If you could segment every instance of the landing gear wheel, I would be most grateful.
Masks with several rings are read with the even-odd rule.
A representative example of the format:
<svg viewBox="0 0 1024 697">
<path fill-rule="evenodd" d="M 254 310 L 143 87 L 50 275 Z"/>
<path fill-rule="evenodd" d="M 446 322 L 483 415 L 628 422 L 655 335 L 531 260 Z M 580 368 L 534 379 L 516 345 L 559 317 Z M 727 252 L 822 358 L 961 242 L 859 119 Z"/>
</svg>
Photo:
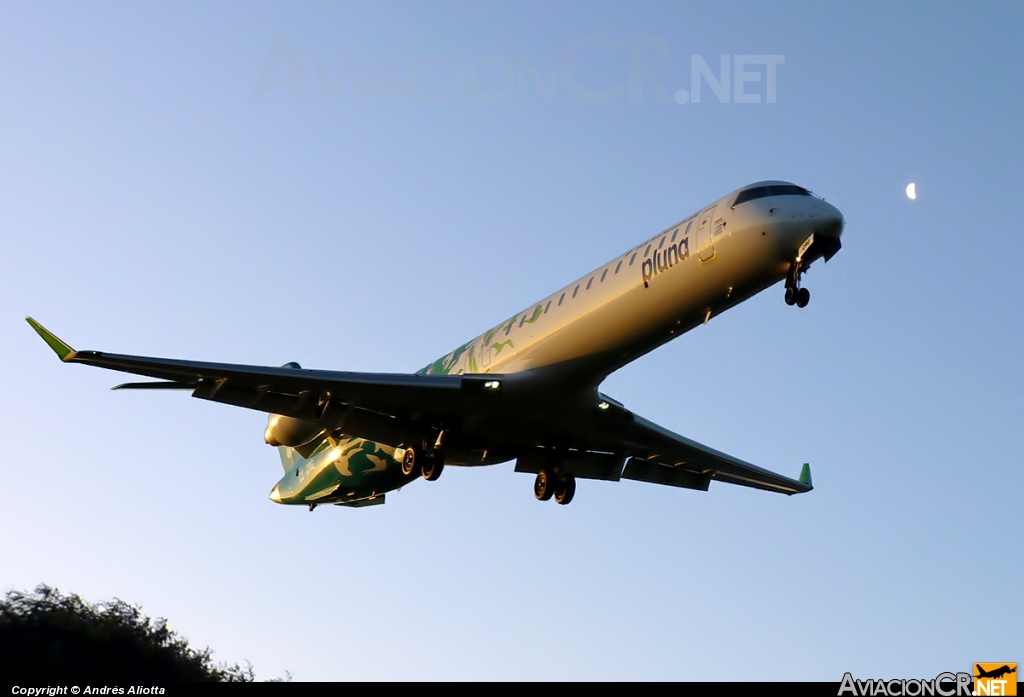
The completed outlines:
<svg viewBox="0 0 1024 697">
<path fill-rule="evenodd" d="M 417 473 L 417 469 L 425 459 L 424 455 L 421 449 L 416 447 L 410 447 L 405 450 L 401 464 L 402 473 L 406 476 L 412 476 Z"/>
<path fill-rule="evenodd" d="M 797 291 L 796 298 L 796 305 L 800 308 L 806 307 L 809 302 L 810 298 L 810 294 L 808 288 L 801 288 Z"/>
<path fill-rule="evenodd" d="M 785 300 L 786 304 L 790 306 L 794 305 L 797 301 L 798 291 L 795 287 L 790 286 L 785 289 Z"/>
<path fill-rule="evenodd" d="M 443 451 L 439 449 L 433 449 L 425 454 L 422 466 L 422 474 L 425 479 L 429 481 L 436 481 L 441 475 L 443 469 L 444 463 Z"/>
<path fill-rule="evenodd" d="M 565 474 L 559 481 L 555 488 L 554 495 L 555 501 L 561 505 L 566 505 L 570 503 L 574 496 L 576 488 L 575 476 L 571 474 Z"/>
<path fill-rule="evenodd" d="M 555 492 L 555 483 L 552 476 L 545 470 L 541 469 L 537 474 L 534 485 L 534 489 L 535 497 L 541 501 L 547 501 L 551 499 Z"/>
</svg>

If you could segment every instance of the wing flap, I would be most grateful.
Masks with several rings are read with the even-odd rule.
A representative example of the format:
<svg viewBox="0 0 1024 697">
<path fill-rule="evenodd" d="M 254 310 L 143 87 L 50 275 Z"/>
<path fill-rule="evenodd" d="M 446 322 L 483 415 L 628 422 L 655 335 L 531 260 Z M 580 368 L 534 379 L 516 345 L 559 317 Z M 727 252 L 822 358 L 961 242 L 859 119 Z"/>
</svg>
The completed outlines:
<svg viewBox="0 0 1024 697">
<path fill-rule="evenodd" d="M 111 388 L 113 390 L 193 390 L 194 386 L 189 384 L 169 381 L 149 381 L 147 382 L 132 382 L 119 384 Z"/>
<path fill-rule="evenodd" d="M 619 481 L 622 476 L 623 465 L 626 457 L 612 453 L 592 452 L 553 452 L 534 447 L 518 457 L 515 472 L 531 473 L 535 474 L 544 468 L 555 469 L 560 472 L 572 474 L 578 478 L 608 481 Z"/>
<path fill-rule="evenodd" d="M 230 392 L 239 390 L 275 392 L 294 395 L 317 390 L 344 403 L 357 403 L 368 408 L 394 403 L 400 399 L 406 402 L 410 395 L 428 397 L 439 405 L 462 390 L 461 376 L 343 372 L 204 362 L 113 354 L 94 351 L 74 351 L 64 360 L 200 387 L 200 397 L 228 403 Z"/>
<path fill-rule="evenodd" d="M 707 491 L 712 477 L 712 473 L 693 472 L 681 467 L 668 466 L 636 458 L 631 458 L 622 474 L 622 478 L 638 481 L 666 485 L 703 491 Z"/>
</svg>

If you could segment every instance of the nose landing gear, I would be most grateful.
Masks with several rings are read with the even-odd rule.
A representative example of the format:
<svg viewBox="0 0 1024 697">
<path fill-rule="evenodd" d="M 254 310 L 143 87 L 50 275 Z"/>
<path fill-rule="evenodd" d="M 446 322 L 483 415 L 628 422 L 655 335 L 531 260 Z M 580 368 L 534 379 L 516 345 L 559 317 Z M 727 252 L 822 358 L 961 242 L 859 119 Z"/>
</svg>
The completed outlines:
<svg viewBox="0 0 1024 697">
<path fill-rule="evenodd" d="M 801 308 L 805 307 L 809 303 L 810 295 L 808 288 L 790 286 L 786 288 L 785 295 L 785 301 L 787 305 L 795 305 Z"/>
<path fill-rule="evenodd" d="M 785 301 L 787 305 L 795 305 L 801 308 L 806 307 L 810 299 L 810 293 L 808 289 L 800 286 L 800 277 L 805 271 L 801 258 L 799 257 L 793 263 L 789 274 L 787 275 L 785 287 Z"/>
</svg>

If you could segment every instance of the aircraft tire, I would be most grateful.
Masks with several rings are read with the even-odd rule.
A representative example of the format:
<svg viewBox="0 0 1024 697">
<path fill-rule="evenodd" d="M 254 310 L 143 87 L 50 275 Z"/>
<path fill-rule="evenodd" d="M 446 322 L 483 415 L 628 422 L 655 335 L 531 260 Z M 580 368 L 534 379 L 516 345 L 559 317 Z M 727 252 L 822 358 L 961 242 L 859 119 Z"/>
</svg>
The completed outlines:
<svg viewBox="0 0 1024 697">
<path fill-rule="evenodd" d="M 444 465 L 443 457 L 437 451 L 433 451 L 425 456 L 421 470 L 424 478 L 428 481 L 436 481 L 441 475 Z"/>
<path fill-rule="evenodd" d="M 797 301 L 797 289 L 788 286 L 785 290 L 785 300 L 786 304 L 790 306 L 794 305 Z"/>
<path fill-rule="evenodd" d="M 796 305 L 801 308 L 806 307 L 809 302 L 810 298 L 810 291 L 806 288 L 800 288 L 797 294 L 796 301 Z"/>
<path fill-rule="evenodd" d="M 576 483 L 574 475 L 567 474 L 563 476 L 555 487 L 554 496 L 556 502 L 561 505 L 567 505 L 573 500 L 576 489 Z"/>
<path fill-rule="evenodd" d="M 418 448 L 414 447 L 410 447 L 406 449 L 402 459 L 401 466 L 402 473 L 406 476 L 411 476 L 417 473 L 418 468 L 424 460 L 422 451 Z"/>
<path fill-rule="evenodd" d="M 537 475 L 535 480 L 534 487 L 535 497 L 541 501 L 547 501 L 551 499 L 555 491 L 554 483 L 551 476 L 547 471 L 542 469 Z"/>
</svg>

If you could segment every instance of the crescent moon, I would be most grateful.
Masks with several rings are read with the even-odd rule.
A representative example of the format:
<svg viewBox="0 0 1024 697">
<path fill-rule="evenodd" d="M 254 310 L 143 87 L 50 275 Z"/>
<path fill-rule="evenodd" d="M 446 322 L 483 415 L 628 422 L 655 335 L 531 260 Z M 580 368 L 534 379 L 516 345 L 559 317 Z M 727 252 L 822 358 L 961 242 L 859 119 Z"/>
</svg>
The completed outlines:
<svg viewBox="0 0 1024 697">
<path fill-rule="evenodd" d="M 914 200 L 916 199 L 916 186 L 914 182 L 908 184 L 906 188 L 906 194 L 909 199 Z"/>
</svg>

